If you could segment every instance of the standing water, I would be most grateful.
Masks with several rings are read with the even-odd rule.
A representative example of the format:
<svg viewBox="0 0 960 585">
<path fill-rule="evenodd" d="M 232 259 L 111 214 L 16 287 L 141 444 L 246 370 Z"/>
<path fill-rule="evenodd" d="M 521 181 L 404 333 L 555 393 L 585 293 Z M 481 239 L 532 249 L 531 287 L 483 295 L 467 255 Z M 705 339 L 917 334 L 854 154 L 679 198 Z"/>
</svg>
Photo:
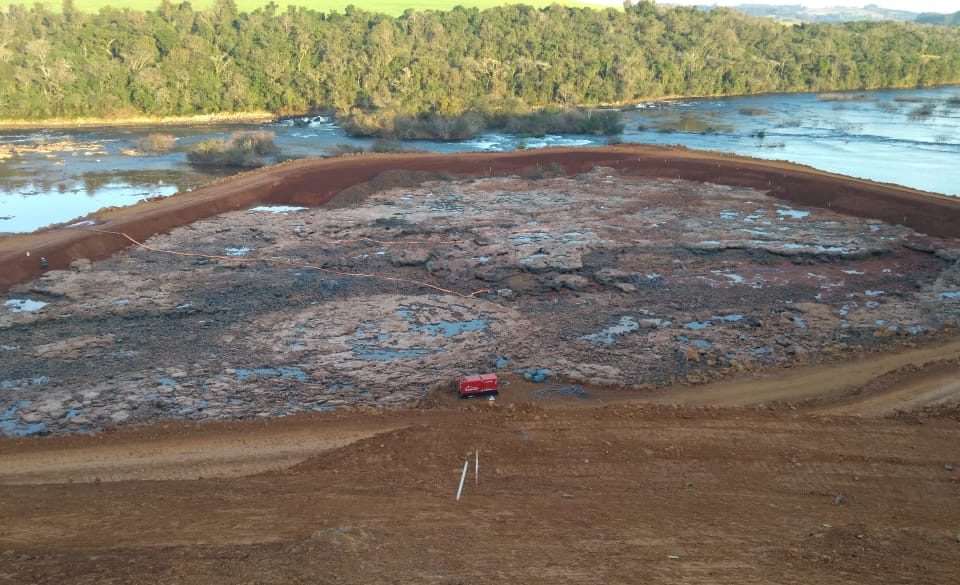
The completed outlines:
<svg viewBox="0 0 960 585">
<path fill-rule="evenodd" d="M 642 104 L 624 113 L 623 142 L 686 146 L 693 149 L 723 151 L 761 158 L 792 161 L 832 172 L 951 195 L 960 194 L 960 87 L 926 89 L 810 94 L 784 94 L 713 99 L 679 100 Z M 314 117 L 255 126 L 205 127 L 172 127 L 21 131 L 0 133 L 0 233 L 29 232 L 53 223 L 64 222 L 108 206 L 128 205 L 143 199 L 193 189 L 229 172 L 210 173 L 189 165 L 184 152 L 201 140 L 226 137 L 238 130 L 263 130 L 275 133 L 276 143 L 285 157 L 324 156 L 342 144 L 369 149 L 373 140 L 349 138 L 330 118 Z M 436 152 L 507 151 L 519 148 L 601 145 L 610 141 L 606 137 L 563 135 L 527 138 L 501 133 L 488 133 L 469 140 L 452 142 L 413 141 L 402 144 L 406 148 Z M 155 132 L 174 136 L 176 148 L 168 154 L 145 156 L 134 151 L 136 142 Z"/>
</svg>

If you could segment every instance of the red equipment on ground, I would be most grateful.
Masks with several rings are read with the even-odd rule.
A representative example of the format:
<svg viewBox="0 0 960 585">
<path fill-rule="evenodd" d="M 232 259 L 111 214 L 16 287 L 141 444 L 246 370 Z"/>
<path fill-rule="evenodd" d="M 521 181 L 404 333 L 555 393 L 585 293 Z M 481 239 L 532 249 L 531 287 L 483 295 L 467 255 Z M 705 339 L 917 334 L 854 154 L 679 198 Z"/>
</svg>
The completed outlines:
<svg viewBox="0 0 960 585">
<path fill-rule="evenodd" d="M 494 395 L 499 393 L 499 381 L 496 374 L 481 374 L 461 377 L 458 383 L 458 389 L 459 395 L 463 398 L 474 396 L 489 395 Z"/>
</svg>

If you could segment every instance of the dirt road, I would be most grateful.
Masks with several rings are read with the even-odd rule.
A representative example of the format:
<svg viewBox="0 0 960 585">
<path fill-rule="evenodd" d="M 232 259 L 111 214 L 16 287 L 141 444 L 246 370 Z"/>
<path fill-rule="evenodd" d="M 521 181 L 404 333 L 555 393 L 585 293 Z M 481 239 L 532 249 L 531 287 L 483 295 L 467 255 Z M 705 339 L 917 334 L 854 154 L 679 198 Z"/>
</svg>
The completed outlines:
<svg viewBox="0 0 960 585">
<path fill-rule="evenodd" d="M 671 387 L 652 400 L 657 403 L 724 407 L 779 403 L 799 403 L 816 400 L 825 405 L 816 410 L 822 413 L 885 415 L 899 409 L 908 410 L 947 400 L 960 401 L 960 339 L 897 353 L 885 352 L 832 365 L 779 370 L 757 378 L 685 388 Z M 870 386 L 872 382 L 889 377 L 904 369 L 910 369 L 915 373 L 926 368 L 936 368 L 937 376 L 903 376 L 879 387 Z"/>
<path fill-rule="evenodd" d="M 284 456 L 277 438 L 314 436 L 315 454 L 291 468 L 242 478 L 0 486 L 0 583 L 583 583 L 951 583 L 960 554 L 957 473 L 944 466 L 960 465 L 960 428 L 954 421 L 934 420 L 918 426 L 884 419 L 816 418 L 778 413 L 623 405 L 592 410 L 478 405 L 463 411 L 388 415 L 378 424 L 417 423 L 324 452 L 323 436 L 357 437 L 369 431 L 369 414 L 343 418 L 283 419 L 241 425 L 245 443 L 233 446 L 207 438 L 203 426 L 172 429 L 150 441 L 151 429 L 128 429 L 114 436 L 55 439 L 50 444 L 73 441 L 77 458 L 62 455 L 80 481 L 103 463 L 79 444 L 103 442 L 103 453 L 116 452 L 121 472 L 106 479 L 129 477 L 130 459 L 177 439 L 182 449 L 234 461 L 241 451 L 261 458 L 270 448 Z M 471 472 L 460 503 L 453 498 L 464 456 L 480 448 L 479 485 Z M 42 440 L 2 444 L 23 456 L 17 461 L 51 461 Z M 0 466 L 9 469 L 9 455 Z"/>
</svg>

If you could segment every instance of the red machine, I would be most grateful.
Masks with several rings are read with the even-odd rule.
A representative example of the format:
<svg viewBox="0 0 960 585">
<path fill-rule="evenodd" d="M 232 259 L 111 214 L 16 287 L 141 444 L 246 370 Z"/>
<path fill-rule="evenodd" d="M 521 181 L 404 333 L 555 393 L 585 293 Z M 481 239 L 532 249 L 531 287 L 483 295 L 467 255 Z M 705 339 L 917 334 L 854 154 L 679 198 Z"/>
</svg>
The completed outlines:
<svg viewBox="0 0 960 585">
<path fill-rule="evenodd" d="M 499 381 L 496 374 L 481 374 L 461 377 L 458 382 L 458 389 L 459 395 L 463 398 L 474 396 L 489 395 L 494 395 L 499 393 Z"/>
</svg>

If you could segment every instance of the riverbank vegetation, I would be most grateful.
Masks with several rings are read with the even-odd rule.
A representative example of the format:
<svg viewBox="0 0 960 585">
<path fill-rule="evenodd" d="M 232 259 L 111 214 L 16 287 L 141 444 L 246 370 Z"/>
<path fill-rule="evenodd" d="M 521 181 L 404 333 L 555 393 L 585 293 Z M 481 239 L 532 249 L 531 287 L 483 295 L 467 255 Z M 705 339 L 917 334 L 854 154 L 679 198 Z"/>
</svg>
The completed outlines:
<svg viewBox="0 0 960 585">
<path fill-rule="evenodd" d="M 255 168 L 266 165 L 264 156 L 279 154 L 279 148 L 275 145 L 273 132 L 251 131 L 249 132 L 235 132 L 227 139 L 215 139 L 205 140 L 201 142 L 187 152 L 187 158 L 190 163 L 198 166 Z"/>
<path fill-rule="evenodd" d="M 176 139 L 173 135 L 158 133 L 152 133 L 147 136 L 140 138 L 134 141 L 137 152 L 149 155 L 156 155 L 168 153 L 174 148 Z"/>
<path fill-rule="evenodd" d="M 479 124 L 533 135 L 555 131 L 551 119 L 584 126 L 582 132 L 607 134 L 618 121 L 603 112 L 556 114 L 575 107 L 628 103 L 663 96 L 701 96 L 786 91 L 829 91 L 960 83 L 960 29 L 887 22 L 785 26 L 723 9 L 661 8 L 646 0 L 625 10 L 506 6 L 483 10 L 458 8 L 445 12 L 405 12 L 397 18 L 349 7 L 341 14 L 293 8 L 280 12 L 275 4 L 249 13 L 240 12 L 231 0 L 216 0 L 208 10 L 196 11 L 187 3 L 163 2 L 157 10 L 146 12 L 105 8 L 95 14 L 80 13 L 66 3 L 62 11 L 12 5 L 0 12 L 0 118 L 28 120 L 93 117 L 122 120 L 134 116 L 185 116 L 225 112 L 269 111 L 279 116 L 330 111 L 356 134 L 410 138 L 424 137 L 454 139 L 474 134 Z M 551 115 L 537 113 L 544 107 L 556 110 Z"/>
<path fill-rule="evenodd" d="M 458 115 L 447 116 L 435 113 L 424 113 L 416 116 L 394 115 L 390 111 L 367 112 L 355 112 L 342 123 L 344 130 L 353 136 L 371 136 L 404 140 L 428 139 L 433 140 L 463 140 L 472 138 L 485 131 L 504 131 L 523 137 L 538 137 L 550 134 L 571 134 L 616 135 L 623 131 L 619 110 L 595 110 L 578 108 L 562 109 L 549 107 L 541 110 L 525 113 L 468 111 Z"/>
</svg>

